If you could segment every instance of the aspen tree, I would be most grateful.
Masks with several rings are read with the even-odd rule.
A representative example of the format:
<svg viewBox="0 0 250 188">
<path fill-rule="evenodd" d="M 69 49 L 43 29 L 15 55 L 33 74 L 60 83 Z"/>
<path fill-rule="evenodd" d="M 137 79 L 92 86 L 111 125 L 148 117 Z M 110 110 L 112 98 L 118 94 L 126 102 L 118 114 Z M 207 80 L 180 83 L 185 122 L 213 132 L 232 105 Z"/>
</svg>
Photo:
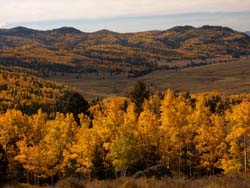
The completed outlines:
<svg viewBox="0 0 250 188">
<path fill-rule="evenodd" d="M 237 105 L 232 108 L 232 112 L 228 114 L 227 118 L 229 121 L 231 127 L 231 131 L 229 133 L 227 137 L 227 141 L 229 142 L 230 146 L 230 158 L 229 163 L 234 164 L 233 166 L 235 166 L 235 170 L 239 171 L 242 167 L 245 173 L 246 172 L 249 165 L 248 164 L 249 143 L 250 135 L 250 102 L 244 101 L 241 104 Z M 224 166 L 228 167 L 229 165 L 226 164 L 226 161 L 224 161 Z M 227 169 L 225 169 L 225 171 L 230 171 Z"/>
</svg>

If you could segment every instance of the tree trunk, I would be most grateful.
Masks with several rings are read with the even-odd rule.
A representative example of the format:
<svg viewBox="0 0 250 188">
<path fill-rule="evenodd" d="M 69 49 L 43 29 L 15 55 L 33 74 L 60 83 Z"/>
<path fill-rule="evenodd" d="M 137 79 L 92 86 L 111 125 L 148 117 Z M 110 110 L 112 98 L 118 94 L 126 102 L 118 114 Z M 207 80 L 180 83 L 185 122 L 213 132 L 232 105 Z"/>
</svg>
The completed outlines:
<svg viewBox="0 0 250 188">
<path fill-rule="evenodd" d="M 168 154 L 168 168 L 170 171 L 170 154 Z"/>
<path fill-rule="evenodd" d="M 189 159 L 189 175 L 191 178 L 192 174 L 192 158 L 190 154 Z"/>
<path fill-rule="evenodd" d="M 91 180 L 91 172 L 89 172 L 89 183 Z"/>
<path fill-rule="evenodd" d="M 36 172 L 34 172 L 34 181 L 35 185 L 37 185 L 36 176 Z"/>
<path fill-rule="evenodd" d="M 247 170 L 247 146 L 246 141 L 246 137 L 244 134 L 244 171 L 246 174 Z"/>
<path fill-rule="evenodd" d="M 53 180 L 53 175 L 51 175 L 51 185 L 52 187 L 54 183 Z"/>
<path fill-rule="evenodd" d="M 178 174 L 180 177 L 181 167 L 181 148 L 180 146 L 179 155 L 178 168 Z"/>
<path fill-rule="evenodd" d="M 29 184 L 29 173 L 26 169 L 27 175 L 27 184 Z"/>
</svg>

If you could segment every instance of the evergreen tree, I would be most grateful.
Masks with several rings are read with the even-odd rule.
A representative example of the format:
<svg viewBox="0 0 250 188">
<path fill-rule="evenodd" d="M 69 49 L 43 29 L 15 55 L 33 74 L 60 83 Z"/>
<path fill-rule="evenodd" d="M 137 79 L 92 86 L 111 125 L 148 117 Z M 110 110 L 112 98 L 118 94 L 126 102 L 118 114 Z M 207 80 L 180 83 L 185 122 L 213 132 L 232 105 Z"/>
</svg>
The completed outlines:
<svg viewBox="0 0 250 188">
<path fill-rule="evenodd" d="M 149 88 L 145 82 L 141 81 L 137 81 L 132 90 L 129 94 L 129 96 L 134 103 L 135 103 L 137 110 L 137 112 L 141 112 L 142 110 L 143 104 L 145 99 L 149 99 L 151 92 Z"/>
</svg>

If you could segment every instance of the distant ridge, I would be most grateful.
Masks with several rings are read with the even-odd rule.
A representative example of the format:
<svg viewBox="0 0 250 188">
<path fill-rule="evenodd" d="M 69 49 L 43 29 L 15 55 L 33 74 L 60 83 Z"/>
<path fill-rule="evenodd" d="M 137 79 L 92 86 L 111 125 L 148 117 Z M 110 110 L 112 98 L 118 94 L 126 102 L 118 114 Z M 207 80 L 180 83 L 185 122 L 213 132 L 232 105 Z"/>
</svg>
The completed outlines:
<svg viewBox="0 0 250 188">
<path fill-rule="evenodd" d="M 201 29 L 214 30 L 219 31 L 223 31 L 234 32 L 234 30 L 228 27 L 219 26 L 215 26 L 205 25 L 199 28 Z"/>
<path fill-rule="evenodd" d="M 244 33 L 246 33 L 246 34 L 250 36 L 250 31 L 248 31 Z"/>
<path fill-rule="evenodd" d="M 191 26 L 187 26 L 189 25 L 185 26 L 177 26 L 165 31 L 170 31 L 181 32 L 193 29 L 195 29 L 195 27 Z"/>
<path fill-rule="evenodd" d="M 96 31 L 92 32 L 88 32 L 82 31 L 73 27 L 69 27 L 67 26 L 53 29 L 49 30 L 38 30 L 21 26 L 17 26 L 19 27 L 16 27 L 8 29 L 4 28 L 0 28 L 0 32 L 2 33 L 3 31 L 11 33 L 11 32 L 19 34 L 23 33 L 42 32 L 56 32 L 64 34 L 71 33 L 71 34 L 92 33 L 100 33 L 105 34 L 112 33 L 116 33 L 123 34 L 121 33 L 105 29 L 103 29 Z M 202 29 L 215 30 L 219 31 L 220 30 L 234 31 L 234 30 L 228 27 L 218 26 L 205 25 L 200 27 L 195 27 L 188 25 L 184 25 L 186 26 L 177 26 L 164 30 L 153 30 L 147 31 L 133 32 L 136 33 L 155 32 L 162 32 L 171 31 L 180 32 L 195 29 Z M 246 31 L 245 33 L 249 35 L 250 31 Z"/>
<path fill-rule="evenodd" d="M 15 27 L 11 29 L 10 30 L 14 32 L 14 31 L 17 32 L 21 33 L 21 32 L 25 33 L 26 32 L 30 32 L 37 31 L 29 28 L 28 28 L 20 26 L 19 27 Z"/>
<path fill-rule="evenodd" d="M 106 29 L 101 29 L 103 30 L 100 30 L 92 33 L 106 34 L 110 34 L 117 33 Z"/>
<path fill-rule="evenodd" d="M 60 28 L 51 30 L 52 32 L 56 32 L 64 34 L 80 34 L 83 32 L 75 28 L 71 27 L 62 27 Z"/>
<path fill-rule="evenodd" d="M 102 71 L 119 74 L 124 73 L 129 75 L 136 76 L 148 73 L 158 69 L 176 69 L 185 66 L 195 66 L 207 64 L 206 59 L 220 59 L 218 60 L 211 60 L 210 63 L 218 61 L 222 62 L 226 59 L 233 58 L 238 58 L 245 55 L 250 55 L 250 37 L 245 33 L 239 32 L 227 27 L 206 25 L 198 28 L 190 26 L 178 26 L 162 31 L 150 31 L 131 33 L 119 33 L 103 29 L 95 32 L 83 32 L 72 27 L 64 27 L 56 29 L 44 31 L 35 30 L 23 27 L 18 27 L 10 29 L 0 29 L 0 64 L 20 66 L 33 69 L 44 72 L 52 71 L 57 72 L 75 72 L 79 73 L 88 72 L 98 72 Z M 191 64 L 183 64 L 185 61 Z"/>
<path fill-rule="evenodd" d="M 23 36 L 32 34 L 40 32 L 43 32 L 41 31 L 40 31 L 24 27 L 20 26 L 19 27 L 15 27 L 10 29 L 0 29 L 0 33 L 6 34 L 8 35 Z"/>
</svg>

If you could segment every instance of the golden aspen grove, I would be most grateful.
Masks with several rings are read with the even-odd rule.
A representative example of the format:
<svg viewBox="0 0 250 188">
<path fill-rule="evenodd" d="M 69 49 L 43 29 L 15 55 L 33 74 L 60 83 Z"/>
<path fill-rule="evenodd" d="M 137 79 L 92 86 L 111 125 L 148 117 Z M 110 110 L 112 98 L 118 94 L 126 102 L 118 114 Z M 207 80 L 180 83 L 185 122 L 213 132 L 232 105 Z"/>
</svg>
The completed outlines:
<svg viewBox="0 0 250 188">
<path fill-rule="evenodd" d="M 77 177 L 81 179 L 101 179 L 131 176 L 137 172 L 158 165 L 165 166 L 169 171 L 168 176 L 175 176 L 198 177 L 207 175 L 226 174 L 241 172 L 248 172 L 250 164 L 249 157 L 250 149 L 249 145 L 250 137 L 250 94 L 232 95 L 225 95 L 215 92 L 198 93 L 194 94 L 175 92 L 169 89 L 162 93 L 156 91 L 149 91 L 147 85 L 142 82 L 138 82 L 128 97 L 109 97 L 90 103 L 87 110 L 76 115 L 75 112 L 57 112 L 45 111 L 40 108 L 37 112 L 29 114 L 15 108 L 3 110 L 0 116 L 0 163 L 1 181 L 24 182 L 35 185 L 54 184 L 59 180 L 68 177 Z M 73 95 L 76 99 L 79 95 Z"/>
</svg>

